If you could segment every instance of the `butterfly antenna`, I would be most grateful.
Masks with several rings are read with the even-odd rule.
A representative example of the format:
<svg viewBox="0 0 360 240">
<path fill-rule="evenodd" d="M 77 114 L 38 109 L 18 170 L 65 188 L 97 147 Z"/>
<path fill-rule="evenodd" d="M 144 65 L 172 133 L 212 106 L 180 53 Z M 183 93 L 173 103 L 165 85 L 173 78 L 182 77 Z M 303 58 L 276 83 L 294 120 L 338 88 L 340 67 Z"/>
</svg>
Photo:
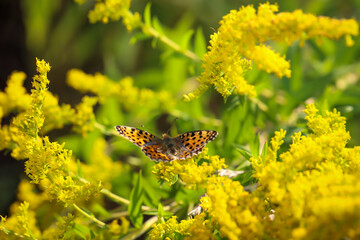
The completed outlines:
<svg viewBox="0 0 360 240">
<path fill-rule="evenodd" d="M 175 124 L 176 128 L 177 128 L 176 122 L 178 119 L 178 118 L 177 116 L 171 124 L 169 128 L 166 133 L 167 134 L 169 135 L 171 129 L 174 124 Z"/>
</svg>

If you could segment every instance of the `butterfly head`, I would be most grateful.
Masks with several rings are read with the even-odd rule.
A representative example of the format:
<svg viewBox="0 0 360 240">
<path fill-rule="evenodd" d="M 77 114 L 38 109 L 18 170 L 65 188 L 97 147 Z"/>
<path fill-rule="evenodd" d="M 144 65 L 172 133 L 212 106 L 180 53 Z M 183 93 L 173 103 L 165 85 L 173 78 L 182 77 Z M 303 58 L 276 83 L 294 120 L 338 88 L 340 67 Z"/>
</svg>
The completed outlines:
<svg viewBox="0 0 360 240">
<path fill-rule="evenodd" d="M 163 141 L 163 145 L 162 147 L 164 151 L 171 155 L 174 155 L 179 147 L 177 145 L 172 137 L 165 133 L 162 135 Z"/>
<path fill-rule="evenodd" d="M 162 135 L 163 144 L 168 148 L 172 148 L 174 145 L 174 143 L 172 142 L 174 142 L 172 137 L 165 133 Z"/>
<path fill-rule="evenodd" d="M 167 139 L 171 139 L 172 137 L 166 133 L 164 133 L 162 134 L 162 138 L 163 140 Z"/>
</svg>

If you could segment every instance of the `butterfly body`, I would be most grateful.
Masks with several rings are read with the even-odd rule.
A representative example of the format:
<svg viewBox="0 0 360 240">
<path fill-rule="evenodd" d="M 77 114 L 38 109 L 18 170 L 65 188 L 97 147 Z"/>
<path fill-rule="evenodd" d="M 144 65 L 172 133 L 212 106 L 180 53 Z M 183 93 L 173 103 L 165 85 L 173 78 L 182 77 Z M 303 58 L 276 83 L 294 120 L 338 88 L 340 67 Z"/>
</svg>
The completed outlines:
<svg viewBox="0 0 360 240">
<path fill-rule="evenodd" d="M 125 126 L 116 126 L 115 128 L 121 136 L 123 136 L 136 145 L 139 146 L 146 156 L 155 161 L 166 161 L 181 160 L 186 159 L 198 154 L 202 151 L 205 146 L 207 142 L 214 140 L 217 135 L 217 131 L 212 131 L 204 130 L 194 131 L 185 133 L 172 137 L 164 133 L 160 139 L 154 135 L 143 130 L 131 127 Z"/>
</svg>

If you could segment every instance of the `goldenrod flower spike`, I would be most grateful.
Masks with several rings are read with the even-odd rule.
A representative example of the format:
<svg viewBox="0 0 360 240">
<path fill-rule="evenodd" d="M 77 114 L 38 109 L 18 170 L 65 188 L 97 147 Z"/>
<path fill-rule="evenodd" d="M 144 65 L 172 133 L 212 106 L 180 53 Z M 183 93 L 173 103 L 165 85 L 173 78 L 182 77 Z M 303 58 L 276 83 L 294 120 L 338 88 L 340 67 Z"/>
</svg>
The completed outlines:
<svg viewBox="0 0 360 240">
<path fill-rule="evenodd" d="M 208 177 L 216 173 L 216 171 L 226 167 L 225 163 L 225 159 L 218 156 L 211 156 L 207 155 L 208 149 L 204 148 L 203 152 L 198 155 L 186 160 L 177 161 L 173 161 L 168 163 L 160 162 L 153 167 L 153 173 L 156 174 L 158 179 L 166 181 L 171 185 L 177 181 L 176 176 L 178 175 L 182 183 L 189 189 L 195 189 L 204 186 L 207 182 Z M 197 161 L 200 159 L 206 159 L 210 162 L 204 162 L 200 165 L 197 165 Z"/>
<path fill-rule="evenodd" d="M 153 229 L 151 231 L 149 235 L 149 239 L 155 240 L 156 239 L 163 239 L 166 235 L 166 239 L 170 239 L 169 236 L 178 236 L 180 235 L 190 237 L 185 239 L 197 238 L 195 239 L 215 239 L 215 237 L 212 233 L 212 225 L 210 221 L 205 219 L 206 217 L 206 213 L 201 213 L 201 214 L 187 220 L 181 220 L 178 224 L 176 216 L 172 216 L 170 219 L 165 222 L 161 222 L 153 225 Z"/>
<path fill-rule="evenodd" d="M 316 37 L 323 37 L 335 39 L 345 36 L 346 40 L 348 46 L 353 44 L 351 37 L 358 35 L 358 25 L 356 21 L 352 19 L 348 20 L 339 20 L 326 17 L 317 17 L 311 14 L 305 14 L 301 10 L 297 10 L 292 13 L 288 12 L 277 13 L 278 6 L 266 3 L 260 5 L 256 11 L 253 6 L 249 6 L 243 7 L 237 11 L 233 10 L 220 21 L 220 26 L 217 31 L 211 37 L 209 50 L 205 55 L 203 59 L 203 67 L 204 71 L 198 79 L 200 86 L 199 88 L 185 96 L 185 100 L 189 101 L 198 97 L 211 85 L 221 94 L 226 97 L 234 93 L 251 96 L 256 96 L 256 92 L 253 85 L 249 84 L 244 77 L 247 71 L 251 70 L 251 61 L 254 61 L 258 69 L 274 74 L 279 77 L 291 77 L 290 63 L 284 57 L 275 52 L 268 46 L 264 44 L 270 40 L 278 42 L 284 42 L 289 45 L 299 39 L 301 45 L 305 40 Z"/>
<path fill-rule="evenodd" d="M 50 70 L 50 65 L 43 60 L 36 60 L 38 74 L 33 77 L 30 104 L 23 112 L 15 117 L 10 125 L 4 126 L 0 129 L 0 136 L 4 139 L 0 146 L 1 149 L 8 148 L 12 150 L 11 156 L 17 159 L 27 159 L 25 163 L 25 171 L 32 183 L 40 184 L 43 187 L 48 199 L 55 199 L 66 205 L 71 204 L 76 200 L 82 197 L 88 198 L 99 192 L 102 185 L 98 182 L 85 184 L 78 181 L 69 175 L 69 164 L 71 160 L 72 152 L 66 149 L 63 144 L 55 142 L 51 142 L 48 137 L 40 134 L 44 126 L 51 128 L 57 125 L 44 125 L 45 117 L 44 110 L 45 112 L 47 107 L 56 105 L 58 109 L 65 110 L 71 114 L 70 107 L 60 108 L 57 104 L 53 97 L 47 90 L 49 82 L 47 74 Z M 83 104 L 78 106 L 75 115 L 72 117 L 79 122 L 82 128 L 82 133 L 90 128 L 94 117 L 92 109 L 94 101 L 89 98 L 85 98 Z M 18 81 L 22 82 L 22 76 L 18 74 Z M 50 98 L 50 102 L 46 103 L 48 98 Z M 13 79 L 8 83 L 13 84 Z M 47 114 L 51 114 L 50 110 Z M 63 122 L 57 123 L 62 124 Z"/>
<path fill-rule="evenodd" d="M 20 111 L 29 108 L 31 103 L 31 98 L 29 94 L 28 95 L 24 86 L 23 88 L 23 83 L 26 78 L 26 74 L 22 72 L 13 72 L 10 76 L 7 82 L 7 87 L 6 87 L 4 92 L 0 92 L 0 106 L 2 110 L 2 114 L 3 116 L 7 116 L 11 111 L 16 110 Z"/>
<path fill-rule="evenodd" d="M 78 69 L 72 69 L 67 74 L 67 84 L 81 92 L 90 92 L 95 94 L 98 96 L 100 104 L 104 102 L 111 97 L 116 98 L 127 111 L 137 111 L 141 107 L 146 107 L 150 109 L 156 109 L 160 108 L 168 110 L 173 108 L 175 101 L 168 91 L 162 91 L 156 92 L 152 90 L 144 88 L 139 88 L 134 86 L 132 77 L 123 77 L 120 81 L 116 82 L 110 79 L 106 76 L 99 73 L 93 75 L 84 73 L 84 72 Z"/>
<path fill-rule="evenodd" d="M 94 9 L 89 12 L 88 16 L 91 23 L 94 23 L 100 21 L 105 24 L 109 22 L 109 20 L 116 21 L 122 18 L 123 22 L 129 32 L 134 29 L 141 26 L 141 18 L 138 12 L 133 13 L 129 11 L 131 0 L 102 0 L 96 2 Z"/>
<path fill-rule="evenodd" d="M 255 193 L 261 194 L 273 207 L 276 222 L 292 222 L 295 227 L 285 228 L 281 225 L 272 224 L 267 226 L 267 231 L 275 235 L 275 232 L 280 231 L 282 235 L 300 239 L 333 238 L 340 238 L 351 231 L 353 236 L 360 236 L 354 221 L 346 221 L 342 219 L 357 219 L 357 214 L 354 209 L 358 209 L 360 205 L 359 199 L 352 196 L 358 196 L 360 187 L 359 181 L 360 147 L 346 148 L 350 136 L 346 128 L 346 120 L 335 110 L 326 112 L 322 115 L 318 114 L 318 110 L 314 104 L 306 105 L 307 123 L 311 133 L 305 136 L 298 132 L 292 137 L 293 141 L 288 150 L 278 156 L 277 151 L 282 141 L 282 134 L 278 134 L 272 139 L 272 143 L 268 150 L 269 153 L 265 159 L 251 159 L 252 165 L 255 171 L 255 176 L 258 180 L 259 186 Z M 326 226 L 326 233 L 321 231 Z M 341 230 L 337 229 L 341 225 Z"/>
</svg>

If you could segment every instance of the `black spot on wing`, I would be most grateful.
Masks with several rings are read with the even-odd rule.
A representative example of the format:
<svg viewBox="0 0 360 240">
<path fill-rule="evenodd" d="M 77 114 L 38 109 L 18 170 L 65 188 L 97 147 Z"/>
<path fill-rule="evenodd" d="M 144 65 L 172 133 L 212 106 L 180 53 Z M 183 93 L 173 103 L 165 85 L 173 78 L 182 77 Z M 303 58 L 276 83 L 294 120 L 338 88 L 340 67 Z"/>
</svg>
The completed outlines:
<svg viewBox="0 0 360 240">
<path fill-rule="evenodd" d="M 148 145 L 150 146 L 143 147 L 142 150 L 146 156 L 150 158 L 151 160 L 156 161 L 163 161 L 168 162 L 174 160 L 175 160 L 175 158 L 171 156 L 169 156 L 165 154 L 160 152 L 159 149 L 160 146 L 158 145 Z"/>
<path fill-rule="evenodd" d="M 200 153 L 208 142 L 214 140 L 217 135 L 217 131 L 199 130 L 199 131 L 195 131 L 184 133 L 175 137 L 175 140 L 178 140 L 179 143 L 183 145 L 184 148 L 188 150 L 189 151 L 184 151 L 188 153 L 189 154 L 183 154 L 182 153 L 182 157 L 187 157 L 187 155 L 191 155 Z"/>
<path fill-rule="evenodd" d="M 136 145 L 140 147 L 142 146 L 146 143 L 157 140 L 157 137 L 143 130 L 134 128 L 133 127 L 123 126 L 116 126 L 115 128 L 120 135 L 126 138 L 130 141 Z"/>
</svg>

